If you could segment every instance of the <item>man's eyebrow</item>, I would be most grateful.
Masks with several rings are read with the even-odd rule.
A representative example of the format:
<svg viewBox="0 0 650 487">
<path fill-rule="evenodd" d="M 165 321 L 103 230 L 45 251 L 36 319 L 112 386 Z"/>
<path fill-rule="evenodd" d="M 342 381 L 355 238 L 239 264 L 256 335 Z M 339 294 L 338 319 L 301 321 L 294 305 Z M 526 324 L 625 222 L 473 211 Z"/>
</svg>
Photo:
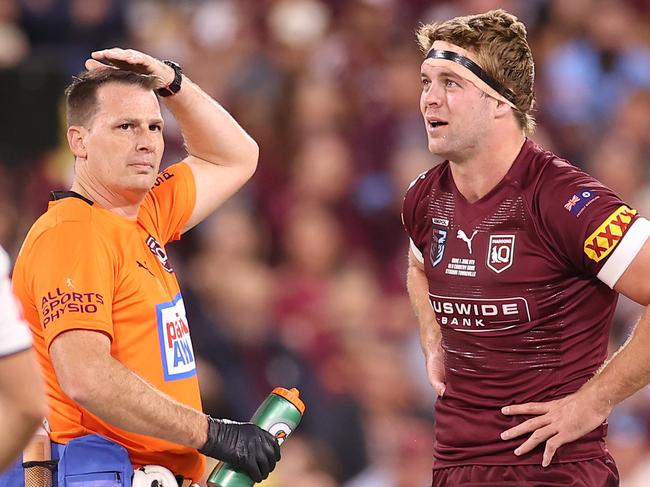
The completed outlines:
<svg viewBox="0 0 650 487">
<path fill-rule="evenodd" d="M 453 71 L 447 69 L 443 69 L 443 70 L 439 72 L 438 76 L 452 78 L 456 80 L 465 80 L 465 78 L 464 78 Z"/>
<path fill-rule="evenodd" d="M 466 81 L 466 79 L 453 71 L 443 68 L 439 71 L 438 71 L 432 76 L 428 74 L 423 70 L 421 70 L 421 77 L 425 78 L 425 77 L 430 79 L 439 77 L 452 78 L 455 80 Z"/>
<path fill-rule="evenodd" d="M 131 123 L 137 125 L 143 122 L 143 119 L 136 118 L 122 117 L 123 118 L 118 118 L 119 123 Z M 148 124 L 154 124 L 163 125 L 165 121 L 161 118 L 154 118 L 147 121 L 145 122 Z"/>
</svg>

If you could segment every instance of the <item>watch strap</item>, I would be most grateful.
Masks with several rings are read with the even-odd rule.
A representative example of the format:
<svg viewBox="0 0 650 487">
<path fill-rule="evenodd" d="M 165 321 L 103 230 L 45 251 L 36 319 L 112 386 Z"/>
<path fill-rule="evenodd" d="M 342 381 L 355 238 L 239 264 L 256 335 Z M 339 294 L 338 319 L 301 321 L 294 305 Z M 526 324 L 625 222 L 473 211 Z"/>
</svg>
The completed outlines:
<svg viewBox="0 0 650 487">
<path fill-rule="evenodd" d="M 165 87 L 158 88 L 156 91 L 159 96 L 164 97 L 168 97 L 173 95 L 180 91 L 182 79 L 182 70 L 179 64 L 173 61 L 167 60 L 163 60 L 162 62 L 170 67 L 174 70 L 175 76 L 173 80 L 170 84 Z"/>
</svg>

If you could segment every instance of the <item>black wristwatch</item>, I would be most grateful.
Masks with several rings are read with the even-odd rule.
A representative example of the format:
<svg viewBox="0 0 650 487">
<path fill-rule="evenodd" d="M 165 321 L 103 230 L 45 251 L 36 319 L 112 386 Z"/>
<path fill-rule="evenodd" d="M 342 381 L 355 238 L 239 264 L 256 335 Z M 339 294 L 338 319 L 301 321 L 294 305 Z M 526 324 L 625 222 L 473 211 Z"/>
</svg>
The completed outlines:
<svg viewBox="0 0 650 487">
<path fill-rule="evenodd" d="M 181 66 L 177 63 L 173 61 L 169 60 L 163 60 L 162 62 L 167 65 L 173 68 L 175 75 L 174 79 L 168 86 L 160 88 L 156 90 L 157 94 L 161 97 L 166 97 L 171 96 L 177 93 L 181 88 L 182 75 L 182 71 Z"/>
</svg>

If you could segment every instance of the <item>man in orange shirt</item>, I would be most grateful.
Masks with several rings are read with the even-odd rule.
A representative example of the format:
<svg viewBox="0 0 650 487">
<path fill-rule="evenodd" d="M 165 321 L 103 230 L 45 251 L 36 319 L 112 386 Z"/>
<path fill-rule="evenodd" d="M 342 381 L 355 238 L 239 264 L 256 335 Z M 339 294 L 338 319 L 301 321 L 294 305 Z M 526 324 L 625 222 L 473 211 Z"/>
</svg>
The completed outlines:
<svg viewBox="0 0 650 487">
<path fill-rule="evenodd" d="M 129 458 L 108 469 L 120 483 L 102 485 L 130 485 L 131 466 L 162 465 L 185 484 L 200 480 L 206 465 L 200 453 L 223 460 L 248 473 L 257 482 L 267 477 L 281 455 L 274 437 L 253 424 L 214 419 L 202 413 L 193 351 L 182 296 L 164 246 L 204 219 L 253 175 L 258 159 L 258 146 L 228 113 L 183 74 L 176 62 L 158 60 L 140 52 L 116 48 L 94 52 L 86 64 L 87 70 L 67 88 L 68 144 L 75 157 L 75 178 L 70 192 L 53 192 L 48 211 L 32 226 L 19 255 L 14 273 L 14 287 L 33 331 L 35 348 L 45 376 L 49 402 L 54 458 L 59 458 L 58 480 L 65 485 L 83 485 L 95 480 L 105 480 L 89 462 L 102 458 L 107 449 Z M 158 174 L 164 145 L 158 93 L 181 126 L 189 156 Z"/>
</svg>

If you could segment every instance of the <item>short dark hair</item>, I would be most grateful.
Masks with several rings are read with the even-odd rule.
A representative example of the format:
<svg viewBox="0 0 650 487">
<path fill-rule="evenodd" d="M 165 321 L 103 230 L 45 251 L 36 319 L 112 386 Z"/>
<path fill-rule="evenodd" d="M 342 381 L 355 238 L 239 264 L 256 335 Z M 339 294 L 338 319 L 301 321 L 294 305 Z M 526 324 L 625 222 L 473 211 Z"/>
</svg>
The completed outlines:
<svg viewBox="0 0 650 487">
<path fill-rule="evenodd" d="M 110 83 L 119 83 L 129 85 L 139 86 L 147 90 L 155 90 L 157 80 L 155 76 L 141 74 L 130 71 L 111 68 L 103 68 L 84 72 L 74 78 L 65 91 L 67 127 L 74 125 L 87 126 L 97 111 L 97 90 L 103 85 Z"/>
</svg>

